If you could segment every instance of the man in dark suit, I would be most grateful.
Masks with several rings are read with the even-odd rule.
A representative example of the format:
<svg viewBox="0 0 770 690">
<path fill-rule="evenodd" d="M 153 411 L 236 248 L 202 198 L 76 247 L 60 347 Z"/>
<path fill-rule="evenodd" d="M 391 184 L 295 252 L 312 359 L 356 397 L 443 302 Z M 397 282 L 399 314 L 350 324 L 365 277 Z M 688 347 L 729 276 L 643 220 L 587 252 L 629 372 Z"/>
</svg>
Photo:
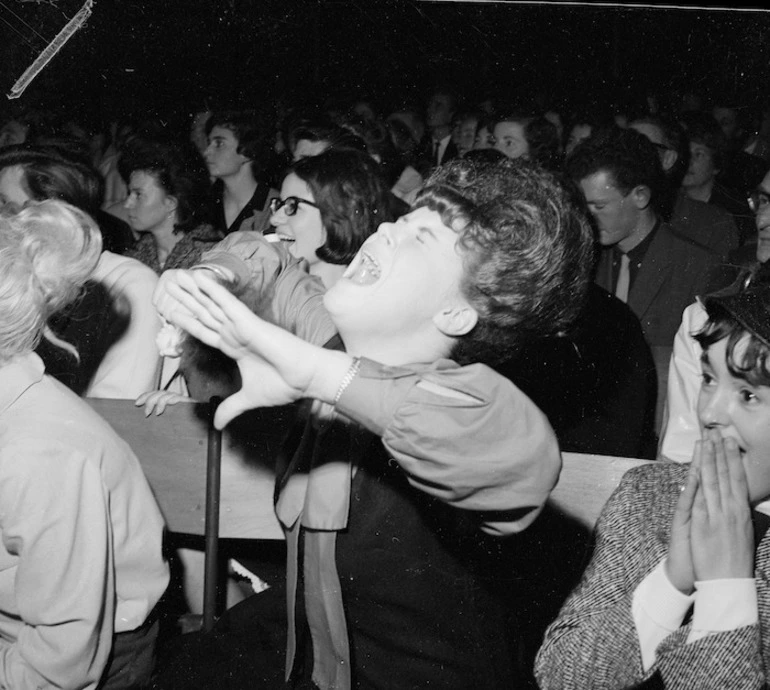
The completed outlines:
<svg viewBox="0 0 770 690">
<path fill-rule="evenodd" d="M 429 134 L 424 144 L 424 155 L 429 167 L 434 167 L 447 162 L 458 155 L 457 147 L 452 141 L 451 135 L 453 118 L 457 109 L 457 99 L 454 93 L 447 89 L 439 88 L 432 91 L 428 99 L 426 107 L 426 124 Z"/>
<path fill-rule="evenodd" d="M 720 260 L 716 254 L 676 232 L 661 219 L 658 203 L 665 188 L 665 178 L 656 149 L 645 136 L 636 131 L 613 128 L 598 133 L 578 146 L 567 161 L 568 174 L 579 184 L 595 222 L 600 249 L 595 281 L 629 305 L 639 319 L 655 361 L 658 384 L 656 429 L 660 428 L 667 384 L 668 366 L 674 339 L 685 307 L 706 290 L 710 273 Z"/>
</svg>

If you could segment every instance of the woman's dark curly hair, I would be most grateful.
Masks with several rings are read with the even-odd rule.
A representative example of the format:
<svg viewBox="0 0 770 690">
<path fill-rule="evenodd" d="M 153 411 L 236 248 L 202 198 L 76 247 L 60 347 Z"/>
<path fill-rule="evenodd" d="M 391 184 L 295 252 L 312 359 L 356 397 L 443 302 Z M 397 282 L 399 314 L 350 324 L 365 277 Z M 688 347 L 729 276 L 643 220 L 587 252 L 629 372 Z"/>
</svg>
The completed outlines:
<svg viewBox="0 0 770 690">
<path fill-rule="evenodd" d="M 169 196 L 175 197 L 177 204 L 177 221 L 175 225 L 175 232 L 187 232 L 210 220 L 208 203 L 210 182 L 206 168 L 198 152 L 190 145 L 182 145 L 174 143 L 143 140 L 134 140 L 120 157 L 118 164 L 119 171 L 124 180 L 129 181 L 132 173 L 141 171 L 152 176 Z"/>
<path fill-rule="evenodd" d="M 368 154 L 354 149 L 332 148 L 316 156 L 308 157 L 297 162 L 290 170 L 307 184 L 320 211 L 322 223 L 326 233 L 326 241 L 316 252 L 317 256 L 327 263 L 344 265 L 350 263 L 367 237 L 376 231 L 380 223 L 395 220 L 390 199 L 390 193 L 377 162 Z"/>
<path fill-rule="evenodd" d="M 477 324 L 469 334 L 458 339 L 451 357 L 460 363 L 482 362 L 494 364 L 507 358 L 520 347 L 536 339 L 565 332 L 581 310 L 587 291 L 592 263 L 593 234 L 574 187 L 530 162 L 506 159 L 491 163 L 456 160 L 436 170 L 415 202 L 415 207 L 425 206 L 440 213 L 444 223 L 458 232 L 458 246 L 464 257 L 465 275 L 461 291 L 479 315 Z"/>
</svg>

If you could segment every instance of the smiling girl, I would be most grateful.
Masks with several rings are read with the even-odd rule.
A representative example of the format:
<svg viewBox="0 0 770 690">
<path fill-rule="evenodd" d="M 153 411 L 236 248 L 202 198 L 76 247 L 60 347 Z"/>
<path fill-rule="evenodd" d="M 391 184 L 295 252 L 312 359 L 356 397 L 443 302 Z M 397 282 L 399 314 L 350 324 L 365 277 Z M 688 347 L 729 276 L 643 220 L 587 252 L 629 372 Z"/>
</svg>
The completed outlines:
<svg viewBox="0 0 770 690">
<path fill-rule="evenodd" d="M 708 321 L 694 337 L 702 349 L 702 379 L 697 408 L 702 433 L 689 466 L 663 461 L 630 471 L 606 506 L 597 526 L 597 551 L 582 581 L 546 634 L 536 667 L 541 688 L 628 688 L 655 677 L 665 688 L 764 688 L 770 661 L 765 631 L 770 604 L 767 570 L 770 563 L 770 539 L 766 534 L 770 484 L 770 284 L 763 282 L 744 289 L 740 284 L 704 299 Z"/>
</svg>

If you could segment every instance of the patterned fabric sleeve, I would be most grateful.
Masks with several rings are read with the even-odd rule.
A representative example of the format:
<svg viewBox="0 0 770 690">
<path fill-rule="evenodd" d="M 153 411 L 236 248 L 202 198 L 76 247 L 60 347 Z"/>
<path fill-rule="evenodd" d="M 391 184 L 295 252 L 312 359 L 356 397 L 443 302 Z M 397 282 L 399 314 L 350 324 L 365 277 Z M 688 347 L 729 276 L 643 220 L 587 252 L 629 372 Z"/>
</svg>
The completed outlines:
<svg viewBox="0 0 770 690">
<path fill-rule="evenodd" d="M 637 585 L 648 572 L 628 573 L 638 562 L 640 544 L 632 538 L 639 518 L 635 516 L 633 496 L 637 488 L 628 473 L 606 505 L 597 523 L 595 552 L 580 584 L 567 600 L 556 620 L 548 628 L 536 659 L 535 674 L 541 690 L 571 689 L 578 690 L 596 689 L 617 690 L 632 687 L 645 679 L 637 634 L 632 615 L 632 597 Z M 657 565 L 665 552 L 662 548 L 648 570 Z"/>
<path fill-rule="evenodd" d="M 667 690 L 748 690 L 765 686 L 759 628 L 753 625 L 713 634 L 691 643 L 686 642 L 692 626 L 687 622 L 660 643 L 656 651 L 656 663 L 647 673 L 643 672 L 637 634 L 631 614 L 631 598 L 640 581 L 647 576 L 667 553 L 672 515 L 688 468 L 678 463 L 659 462 L 628 471 L 598 520 L 596 552 L 580 584 L 568 599 L 556 620 L 548 629 L 536 660 L 535 671 L 541 690 L 568 689 L 595 689 L 618 690 L 636 687 L 653 675 L 658 676 Z"/>
<path fill-rule="evenodd" d="M 666 689 L 676 690 L 759 690 L 766 687 L 766 678 L 762 659 L 760 630 L 759 625 L 750 625 L 735 630 L 714 634 L 692 643 L 686 644 L 688 628 L 682 628 L 659 645 L 657 666 Z"/>
</svg>

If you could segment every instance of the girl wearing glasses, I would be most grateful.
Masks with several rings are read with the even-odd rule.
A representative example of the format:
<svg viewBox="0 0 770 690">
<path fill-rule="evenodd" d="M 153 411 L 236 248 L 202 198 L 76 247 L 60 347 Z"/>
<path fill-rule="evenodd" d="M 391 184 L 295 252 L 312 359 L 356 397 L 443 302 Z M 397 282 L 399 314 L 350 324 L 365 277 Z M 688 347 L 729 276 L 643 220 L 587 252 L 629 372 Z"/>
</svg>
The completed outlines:
<svg viewBox="0 0 770 690">
<path fill-rule="evenodd" d="M 322 309 L 315 308 L 328 288 L 338 280 L 367 237 L 375 232 L 380 223 L 395 220 L 398 214 L 391 195 L 375 160 L 365 153 L 351 149 L 330 149 L 320 155 L 299 160 L 289 171 L 282 184 L 281 197 L 271 201 L 271 220 L 278 242 L 268 241 L 260 232 L 234 232 L 204 255 L 194 269 L 208 270 L 256 313 L 310 342 L 323 344 L 336 333 Z M 153 392 L 139 397 L 137 404 L 146 406 L 146 411 L 161 414 L 170 397 Z M 165 302 L 168 285 L 178 281 L 178 273 L 167 270 L 162 276 L 154 300 L 159 310 Z M 317 280 L 305 281 L 308 273 Z"/>
<path fill-rule="evenodd" d="M 298 161 L 283 181 L 280 199 L 271 200 L 271 223 L 275 228 L 276 235 L 286 246 L 293 257 L 305 262 L 309 273 L 318 277 L 326 290 L 335 284 L 365 239 L 376 230 L 380 223 L 390 219 L 388 191 L 376 161 L 367 154 L 354 150 L 331 149 L 325 153 Z"/>
</svg>

